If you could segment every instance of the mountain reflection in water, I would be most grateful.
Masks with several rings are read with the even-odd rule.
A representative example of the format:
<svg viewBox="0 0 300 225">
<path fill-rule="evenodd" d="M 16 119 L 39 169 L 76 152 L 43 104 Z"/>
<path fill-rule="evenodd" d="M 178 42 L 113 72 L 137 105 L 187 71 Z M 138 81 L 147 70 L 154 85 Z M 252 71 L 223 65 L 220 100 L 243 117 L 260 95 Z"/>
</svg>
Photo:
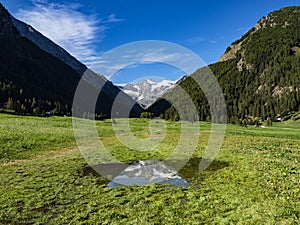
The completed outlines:
<svg viewBox="0 0 300 225">
<path fill-rule="evenodd" d="M 179 176 L 175 170 L 165 165 L 162 161 L 154 160 L 148 160 L 144 161 L 136 161 L 134 162 L 126 168 L 108 184 L 108 187 L 116 187 L 124 185 L 127 186 L 137 185 L 139 186 L 153 184 L 155 183 L 160 184 L 173 184 L 177 186 L 187 187 L 190 184 L 186 180 Z"/>
</svg>

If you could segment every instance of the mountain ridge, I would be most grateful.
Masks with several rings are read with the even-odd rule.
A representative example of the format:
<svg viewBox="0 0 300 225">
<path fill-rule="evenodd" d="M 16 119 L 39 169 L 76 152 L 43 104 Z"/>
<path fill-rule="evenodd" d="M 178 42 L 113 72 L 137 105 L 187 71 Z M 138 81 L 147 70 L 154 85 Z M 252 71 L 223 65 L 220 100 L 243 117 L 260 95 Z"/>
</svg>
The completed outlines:
<svg viewBox="0 0 300 225">
<path fill-rule="evenodd" d="M 52 41 L 33 28 L 33 27 L 11 16 L 12 21 L 14 25 L 18 30 L 20 33 L 20 35 L 26 38 L 34 43 L 46 52 L 56 57 L 74 69 L 81 77 L 87 68 L 84 64 L 80 62 L 74 57 L 61 47 L 57 45 Z"/>
</svg>

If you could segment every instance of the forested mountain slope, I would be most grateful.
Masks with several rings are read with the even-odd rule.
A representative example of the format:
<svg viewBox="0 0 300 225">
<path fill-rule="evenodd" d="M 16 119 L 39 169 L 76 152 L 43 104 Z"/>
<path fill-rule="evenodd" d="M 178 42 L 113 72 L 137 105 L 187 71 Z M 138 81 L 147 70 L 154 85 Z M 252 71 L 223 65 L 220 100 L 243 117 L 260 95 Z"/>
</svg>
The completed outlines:
<svg viewBox="0 0 300 225">
<path fill-rule="evenodd" d="M 229 122 L 233 122 L 246 117 L 259 117 L 264 120 L 268 117 L 274 119 L 279 115 L 283 117 L 294 111 L 299 111 L 300 94 L 300 6 L 295 7 L 287 7 L 271 13 L 267 16 L 262 18 L 254 27 L 238 40 L 233 43 L 220 58 L 219 62 L 208 66 L 218 80 L 225 97 Z M 179 84 L 192 98 L 199 112 L 199 116 L 201 120 L 210 120 L 209 106 L 199 85 L 193 81 L 193 77 L 205 75 L 206 68 L 201 68 Z M 147 109 L 157 115 L 161 115 L 167 118 L 177 118 L 175 109 L 160 99 Z M 186 107 L 188 112 L 189 105 L 184 105 L 181 107 Z"/>
</svg>

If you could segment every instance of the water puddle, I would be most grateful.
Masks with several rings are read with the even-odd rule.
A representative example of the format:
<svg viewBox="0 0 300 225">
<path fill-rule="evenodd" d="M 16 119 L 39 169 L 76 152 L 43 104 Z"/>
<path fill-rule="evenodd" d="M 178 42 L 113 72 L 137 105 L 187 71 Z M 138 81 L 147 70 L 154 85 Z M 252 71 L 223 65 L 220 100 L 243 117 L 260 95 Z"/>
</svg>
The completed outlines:
<svg viewBox="0 0 300 225">
<path fill-rule="evenodd" d="M 110 188 L 114 187 L 123 186 L 131 186 L 135 185 L 139 186 L 153 184 L 157 183 L 158 184 L 172 184 L 177 186 L 186 187 L 190 185 L 186 180 L 179 176 L 175 170 L 165 165 L 162 161 L 156 160 L 147 160 L 143 161 L 139 160 L 140 161 L 135 161 L 127 167 L 106 186 L 110 187 Z"/>
</svg>

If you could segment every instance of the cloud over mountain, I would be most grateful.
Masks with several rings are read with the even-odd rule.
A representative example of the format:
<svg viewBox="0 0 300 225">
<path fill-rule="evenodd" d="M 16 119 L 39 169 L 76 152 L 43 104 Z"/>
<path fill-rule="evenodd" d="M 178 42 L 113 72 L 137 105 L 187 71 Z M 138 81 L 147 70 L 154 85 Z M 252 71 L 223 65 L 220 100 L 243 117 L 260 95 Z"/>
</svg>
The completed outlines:
<svg viewBox="0 0 300 225">
<path fill-rule="evenodd" d="M 81 61 L 89 66 L 93 61 L 97 59 L 99 53 L 96 50 L 96 46 L 104 37 L 105 30 L 109 28 L 109 24 L 122 21 L 122 19 L 118 19 L 116 15 L 114 14 L 109 15 L 108 18 L 100 18 L 95 14 L 88 15 L 79 10 L 81 6 L 78 4 L 73 4 L 69 3 L 67 4 L 55 3 L 47 1 L 41 1 L 33 0 L 33 7 L 29 7 L 21 9 L 17 12 L 16 17 L 25 22 L 31 25 L 38 30 L 44 35 L 52 40 L 56 43 L 61 46 Z"/>
</svg>

